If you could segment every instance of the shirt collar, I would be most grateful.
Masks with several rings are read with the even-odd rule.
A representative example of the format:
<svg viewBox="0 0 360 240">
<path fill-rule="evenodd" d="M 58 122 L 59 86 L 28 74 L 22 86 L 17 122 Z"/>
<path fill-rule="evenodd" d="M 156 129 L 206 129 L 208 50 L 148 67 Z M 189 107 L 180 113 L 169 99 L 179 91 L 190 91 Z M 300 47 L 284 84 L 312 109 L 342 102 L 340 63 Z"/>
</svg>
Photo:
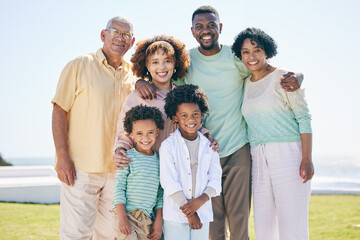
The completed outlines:
<svg viewBox="0 0 360 240">
<path fill-rule="evenodd" d="M 103 52 L 101 47 L 96 53 L 96 55 L 100 64 L 104 64 L 105 66 L 113 68 L 113 67 L 108 64 L 107 61 L 106 57 Z M 127 73 L 130 69 L 130 64 L 123 59 L 122 60 L 122 64 L 116 69 L 114 70 L 122 69 L 126 71 Z"/>
</svg>

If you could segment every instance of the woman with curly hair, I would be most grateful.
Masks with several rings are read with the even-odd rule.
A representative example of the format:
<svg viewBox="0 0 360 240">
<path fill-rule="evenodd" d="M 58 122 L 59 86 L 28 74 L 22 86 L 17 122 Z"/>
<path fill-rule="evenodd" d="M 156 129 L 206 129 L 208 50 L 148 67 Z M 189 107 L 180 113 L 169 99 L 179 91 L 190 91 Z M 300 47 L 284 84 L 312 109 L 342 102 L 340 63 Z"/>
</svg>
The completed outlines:
<svg viewBox="0 0 360 240">
<path fill-rule="evenodd" d="M 242 60 L 244 64 L 253 74 L 245 80 L 244 91 L 244 97 L 242 107 L 242 112 L 248 127 L 248 135 L 251 147 L 252 165 L 252 175 L 255 233 L 258 240 L 293 239 L 308 239 L 308 203 L 310 196 L 310 180 L 314 173 L 311 153 L 312 143 L 311 117 L 302 89 L 287 93 L 280 85 L 280 77 L 288 71 L 281 68 L 270 65 L 268 60 L 277 54 L 277 46 L 274 40 L 262 30 L 255 28 L 248 28 L 238 34 L 232 47 L 233 52 Z"/>
<path fill-rule="evenodd" d="M 128 96 L 123 105 L 118 119 L 117 128 L 113 150 L 115 166 L 118 170 L 126 166 L 132 160 L 126 157 L 126 151 L 134 147 L 134 143 L 124 129 L 123 122 L 126 112 L 133 107 L 141 104 L 146 106 L 150 106 L 159 108 L 163 115 L 164 123 L 164 129 L 160 131 L 153 149 L 158 152 L 161 142 L 177 129 L 177 125 L 172 120 L 167 118 L 164 109 L 166 93 L 177 87 L 171 80 L 184 77 L 190 64 L 190 58 L 184 44 L 179 40 L 175 39 L 171 36 L 164 35 L 160 35 L 152 38 L 140 41 L 136 45 L 136 49 L 131 59 L 133 73 L 138 77 L 147 80 L 156 91 L 157 98 L 152 100 L 141 98 L 137 92 L 133 92 Z M 217 152 L 219 147 L 215 139 L 211 144 Z M 209 135 L 209 131 L 205 128 L 201 128 L 201 132 Z"/>
</svg>

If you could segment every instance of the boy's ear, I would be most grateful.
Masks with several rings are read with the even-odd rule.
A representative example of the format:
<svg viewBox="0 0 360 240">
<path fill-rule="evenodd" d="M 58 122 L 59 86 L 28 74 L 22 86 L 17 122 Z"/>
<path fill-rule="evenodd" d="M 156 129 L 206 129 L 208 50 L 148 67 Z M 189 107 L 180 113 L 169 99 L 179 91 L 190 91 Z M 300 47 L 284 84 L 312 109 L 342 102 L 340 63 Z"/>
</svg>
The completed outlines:
<svg viewBox="0 0 360 240">
<path fill-rule="evenodd" d="M 172 119 L 174 122 L 178 122 L 178 119 L 175 114 L 173 117 L 172 115 Z"/>
<path fill-rule="evenodd" d="M 156 128 L 156 136 L 158 136 L 160 131 L 160 129 L 158 128 Z"/>
<path fill-rule="evenodd" d="M 133 134 L 132 132 L 128 135 L 132 138 L 133 138 Z"/>
</svg>

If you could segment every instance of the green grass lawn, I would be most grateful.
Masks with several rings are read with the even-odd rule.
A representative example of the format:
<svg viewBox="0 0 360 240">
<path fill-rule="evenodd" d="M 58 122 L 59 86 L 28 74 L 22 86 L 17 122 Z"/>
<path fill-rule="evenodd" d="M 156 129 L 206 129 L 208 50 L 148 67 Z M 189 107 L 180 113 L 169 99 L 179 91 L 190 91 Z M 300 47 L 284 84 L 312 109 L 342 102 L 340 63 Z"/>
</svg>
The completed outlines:
<svg viewBox="0 0 360 240">
<path fill-rule="evenodd" d="M 336 196 L 331 195 L 327 196 L 311 196 L 309 218 L 310 240 L 345 240 L 360 239 L 360 228 L 354 225 L 360 225 L 360 196 Z M 59 239 L 58 235 L 59 229 L 59 205 L 20 204 L 14 203 L 0 203 L 0 240 L 19 240 L 27 239 L 48 240 Z M 253 220 L 251 215 L 250 228 L 250 238 L 255 239 Z"/>
</svg>

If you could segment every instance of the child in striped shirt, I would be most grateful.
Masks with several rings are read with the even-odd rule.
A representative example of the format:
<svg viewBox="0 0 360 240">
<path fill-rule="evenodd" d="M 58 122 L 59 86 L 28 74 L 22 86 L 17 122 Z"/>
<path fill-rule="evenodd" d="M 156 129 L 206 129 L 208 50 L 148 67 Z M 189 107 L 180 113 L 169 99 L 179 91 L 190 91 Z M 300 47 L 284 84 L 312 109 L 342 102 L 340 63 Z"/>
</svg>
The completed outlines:
<svg viewBox="0 0 360 240">
<path fill-rule="evenodd" d="M 162 219 L 163 191 L 160 185 L 159 168 L 159 154 L 152 149 L 160 130 L 164 128 L 164 121 L 161 113 L 158 108 L 139 105 L 130 109 L 126 114 L 124 121 L 124 127 L 126 132 L 134 139 L 135 147 L 127 151 L 127 156 L 130 156 L 132 160 L 128 167 L 125 167 L 121 170 L 117 170 L 114 185 L 114 193 L 113 210 L 116 235 L 118 240 L 149 239 L 160 239 L 162 235 Z"/>
</svg>

